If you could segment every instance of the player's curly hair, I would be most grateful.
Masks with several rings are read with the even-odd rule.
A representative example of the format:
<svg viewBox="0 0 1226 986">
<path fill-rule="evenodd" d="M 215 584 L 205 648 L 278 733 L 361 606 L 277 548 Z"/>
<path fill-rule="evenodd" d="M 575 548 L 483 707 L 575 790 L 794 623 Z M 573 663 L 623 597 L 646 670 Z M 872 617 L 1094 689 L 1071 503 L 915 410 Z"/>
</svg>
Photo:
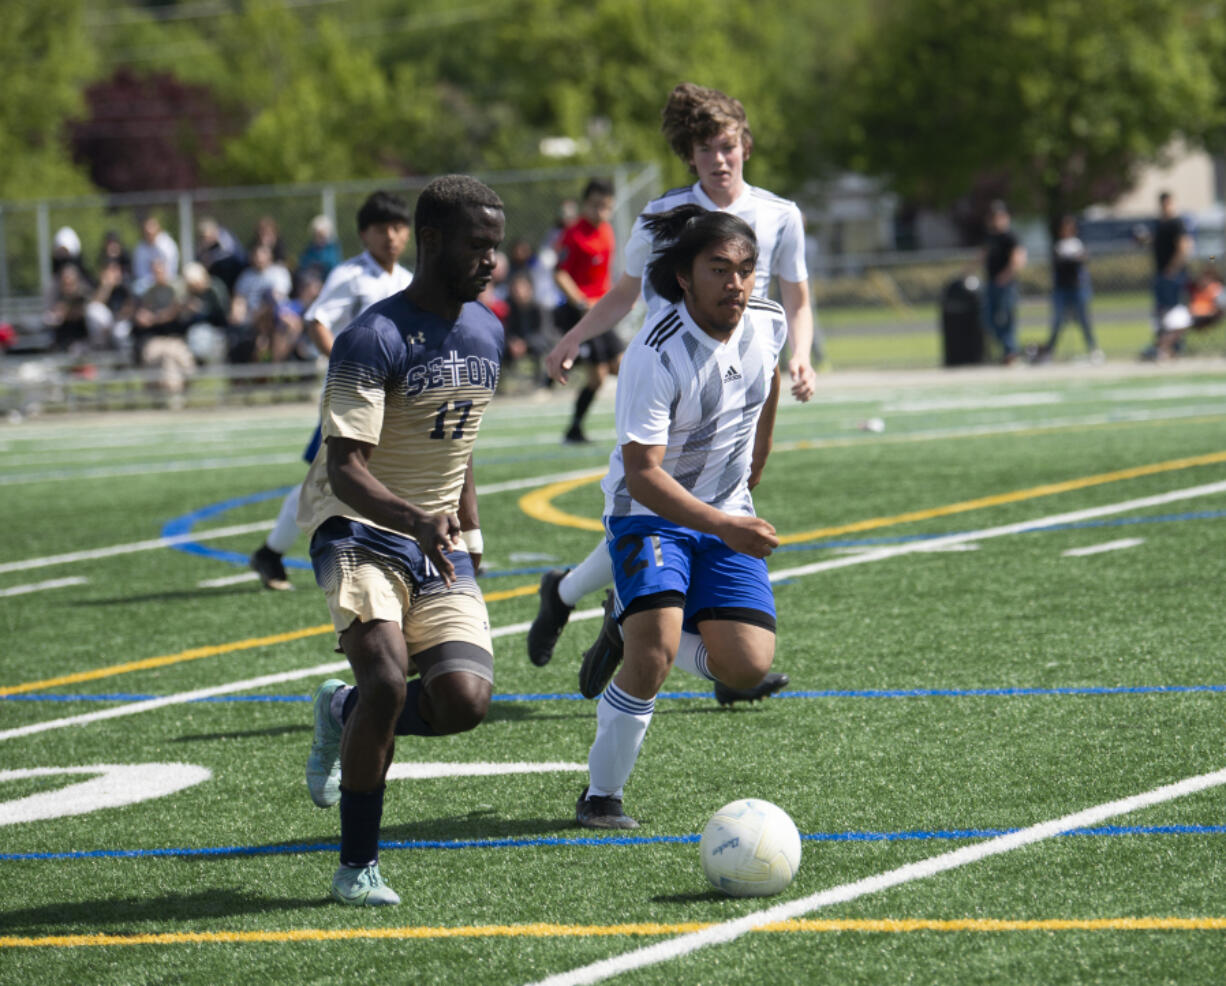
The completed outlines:
<svg viewBox="0 0 1226 986">
<path fill-rule="evenodd" d="M 730 128 L 739 129 L 745 156 L 749 157 L 753 147 L 753 138 L 744 107 L 740 101 L 718 90 L 691 83 L 681 83 L 672 90 L 662 112 L 662 131 L 672 150 L 685 162 L 690 163 L 695 142 L 712 138 Z"/>
<path fill-rule="evenodd" d="M 419 245 L 422 241 L 420 233 L 423 228 L 443 229 L 467 208 L 487 208 L 503 210 L 504 206 L 498 194 L 477 179 L 466 175 L 445 175 L 431 181 L 421 192 L 416 203 L 414 229 Z"/>
<path fill-rule="evenodd" d="M 750 246 L 755 264 L 758 253 L 758 245 L 753 228 L 738 216 L 722 211 L 709 211 L 697 204 L 687 204 L 664 212 L 643 216 L 643 222 L 659 246 L 645 273 L 653 290 L 668 301 L 676 303 L 682 299 L 683 291 L 677 279 L 679 272 L 688 275 L 697 256 L 712 244 L 740 239 Z"/>
</svg>

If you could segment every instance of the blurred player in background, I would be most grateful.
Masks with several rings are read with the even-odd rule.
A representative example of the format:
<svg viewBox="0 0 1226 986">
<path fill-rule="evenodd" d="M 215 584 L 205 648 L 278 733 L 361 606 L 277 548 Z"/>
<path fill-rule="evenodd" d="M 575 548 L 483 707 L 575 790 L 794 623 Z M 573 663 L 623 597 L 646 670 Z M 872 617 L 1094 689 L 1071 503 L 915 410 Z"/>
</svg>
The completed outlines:
<svg viewBox="0 0 1226 986">
<path fill-rule="evenodd" d="M 324 443 L 304 482 L 298 522 L 310 536 L 313 567 L 357 683 L 354 689 L 333 678 L 319 686 L 314 701 L 315 732 L 306 770 L 309 794 L 319 807 L 340 803 L 340 865 L 333 877 L 332 896 L 346 905 L 369 906 L 399 903 L 399 897 L 383 882 L 377 862 L 385 780 L 397 735 L 438 736 L 471 730 L 485 718 L 493 687 L 493 652 L 488 616 L 475 576 L 482 550 L 471 455 L 481 418 L 496 389 L 504 341 L 501 323 L 477 298 L 491 278 L 505 223 L 502 202 L 492 190 L 471 177 L 454 175 L 436 179 L 423 190 L 417 204 L 418 273 L 408 288 L 368 308 L 335 340 L 321 408 Z"/>
<path fill-rule="evenodd" d="M 585 187 L 580 205 L 578 218 L 562 232 L 557 245 L 558 258 L 554 273 L 555 283 L 565 298 L 555 311 L 555 326 L 562 332 L 570 331 L 612 286 L 611 268 L 615 246 L 613 229 L 609 221 L 613 208 L 614 192 L 612 184 L 606 180 L 592 179 Z M 609 372 L 616 373 L 623 345 L 615 330 L 611 328 L 580 345 L 579 358 L 587 363 L 586 382 L 576 398 L 571 423 L 563 439 L 569 443 L 584 444 L 588 442 L 582 428 L 584 417 Z"/>
<path fill-rule="evenodd" d="M 365 248 L 362 253 L 347 260 L 332 270 L 319 295 L 303 316 L 311 340 L 322 355 L 330 356 L 334 338 L 366 307 L 408 287 L 413 275 L 397 262 L 408 243 L 412 213 L 406 201 L 393 193 L 377 190 L 364 201 L 357 214 L 359 236 Z M 296 518 L 301 487 L 296 485 L 283 500 L 275 525 L 263 544 L 250 556 L 249 564 L 266 588 L 277 590 L 292 589 L 282 558 L 293 545 L 299 534 Z M 320 447 L 321 433 L 318 425 L 302 457 L 309 465 Z"/>
<path fill-rule="evenodd" d="M 655 697 L 673 665 L 737 689 L 753 689 L 768 673 L 775 651 L 775 605 L 764 557 L 780 544 L 773 526 L 756 516 L 748 483 L 755 449 L 770 440 L 780 384 L 778 361 L 788 332 L 782 307 L 753 295 L 758 248 L 752 228 L 738 217 L 691 204 L 646 219 L 645 226 L 667 244 L 646 268 L 649 285 L 669 304 L 647 320 L 627 351 L 616 401 L 617 443 L 604 481 L 606 546 L 615 572 L 615 617 L 626 637 L 621 667 L 602 657 L 586 657 L 580 678 L 585 693 L 600 690 L 596 737 L 589 754 L 589 784 L 576 803 L 576 821 L 588 828 L 634 829 L 639 823 L 624 813 L 622 795 L 653 713 Z"/>
<path fill-rule="evenodd" d="M 754 293 L 766 297 L 772 277 L 777 279 L 780 300 L 787 319 L 790 354 L 788 365 L 794 398 L 806 402 L 813 394 L 816 376 L 810 362 L 813 331 L 802 216 L 796 204 L 744 182 L 743 168 L 755 145 L 743 104 L 719 91 L 685 82 L 672 90 L 662 114 L 662 129 L 670 146 L 698 178 L 693 185 L 672 190 L 648 205 L 643 214 L 660 213 L 683 204 L 697 204 L 709 210 L 726 211 L 746 221 L 757 235 L 758 255 Z M 650 318 L 662 303 L 643 275 L 657 242 L 640 215 L 626 249 L 625 272 L 608 293 L 563 337 L 545 361 L 550 376 L 563 382 L 583 342 L 611 329 L 630 311 L 642 290 Z M 534 664 L 546 665 L 574 607 L 583 596 L 611 584 L 613 576 L 607 551 L 601 544 L 574 569 L 549 571 L 541 578 L 539 610 L 528 635 L 528 653 Z M 721 704 L 759 698 L 787 685 L 787 675 L 772 673 L 755 689 L 744 691 L 717 684 L 715 694 Z M 593 647 L 618 649 L 620 639 L 607 618 Z"/>
</svg>

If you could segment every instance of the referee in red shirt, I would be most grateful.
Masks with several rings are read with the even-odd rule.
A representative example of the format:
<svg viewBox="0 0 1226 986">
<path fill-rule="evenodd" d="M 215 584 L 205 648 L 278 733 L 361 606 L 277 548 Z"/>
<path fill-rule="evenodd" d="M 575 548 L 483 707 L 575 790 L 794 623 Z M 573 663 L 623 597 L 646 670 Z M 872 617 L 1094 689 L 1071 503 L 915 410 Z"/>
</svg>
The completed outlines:
<svg viewBox="0 0 1226 986">
<path fill-rule="evenodd" d="M 614 233 L 609 220 L 613 209 L 614 189 L 608 180 L 593 179 L 585 187 L 577 220 L 563 231 L 558 242 L 558 261 L 554 274 L 555 282 L 566 298 L 555 311 L 555 325 L 564 334 L 611 288 L 611 264 L 615 247 Z M 596 394 L 609 373 L 616 373 L 624 345 L 612 329 L 584 344 L 579 357 L 587 363 L 586 383 L 576 398 L 572 421 L 563 439 L 566 443 L 585 444 L 589 441 L 582 430 L 583 420 Z"/>
</svg>

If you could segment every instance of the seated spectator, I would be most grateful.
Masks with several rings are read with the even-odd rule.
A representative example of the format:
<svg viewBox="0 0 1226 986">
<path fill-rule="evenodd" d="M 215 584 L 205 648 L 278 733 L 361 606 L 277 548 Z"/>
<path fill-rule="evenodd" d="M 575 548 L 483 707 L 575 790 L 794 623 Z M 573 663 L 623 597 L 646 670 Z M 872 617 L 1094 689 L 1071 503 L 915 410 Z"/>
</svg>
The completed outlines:
<svg viewBox="0 0 1226 986">
<path fill-rule="evenodd" d="M 87 277 L 82 260 L 82 252 L 81 243 L 78 235 L 71 227 L 65 226 L 57 230 L 53 237 L 51 257 L 52 274 L 57 276 L 63 267 L 67 265 L 75 266 L 81 275 Z"/>
<path fill-rule="evenodd" d="M 230 361 L 237 363 L 263 363 L 284 362 L 296 358 L 303 328 L 302 319 L 289 301 L 268 289 L 255 307 L 249 333 L 230 350 Z"/>
<path fill-rule="evenodd" d="M 210 217 L 204 217 L 197 223 L 197 235 L 196 258 L 206 269 L 208 273 L 222 282 L 228 292 L 232 292 L 237 279 L 247 264 L 247 256 L 234 234 Z"/>
<path fill-rule="evenodd" d="M 301 319 L 322 291 L 324 279 L 315 267 L 309 266 L 299 270 L 294 276 L 294 290 L 288 303 L 292 312 Z M 294 358 L 305 360 L 315 360 L 320 356 L 320 352 L 310 337 L 310 332 L 303 331 L 295 347 Z M 304 331 L 307 325 L 303 319 Z"/>
<path fill-rule="evenodd" d="M 179 317 L 188 347 L 198 362 L 203 364 L 225 362 L 228 350 L 227 328 L 230 307 L 228 290 L 220 279 L 211 275 L 202 264 L 195 262 L 185 265 L 183 281 L 186 292 L 181 303 Z"/>
<path fill-rule="evenodd" d="M 252 249 L 249 265 L 240 275 L 235 284 L 231 304 L 229 321 L 232 326 L 242 330 L 248 327 L 265 294 L 271 291 L 280 301 L 287 299 L 292 289 L 292 277 L 283 265 L 274 262 L 270 248 L 264 244 L 258 244 Z"/>
<path fill-rule="evenodd" d="M 167 276 L 172 280 L 177 276 L 179 268 L 179 249 L 174 239 L 162 227 L 157 215 L 148 215 L 141 222 L 141 239 L 133 250 L 132 261 L 133 290 L 139 295 L 144 293 L 154 282 L 153 265 L 156 259 L 160 259 L 164 265 Z"/>
<path fill-rule="evenodd" d="M 315 270 L 319 274 L 321 283 L 342 260 L 340 243 L 335 234 L 333 223 L 327 216 L 317 215 L 310 223 L 311 239 L 298 258 L 298 268 L 300 272 L 309 269 Z"/>
<path fill-rule="evenodd" d="M 103 241 L 98 256 L 98 268 L 100 272 L 113 261 L 118 264 L 125 283 L 131 280 L 131 257 L 118 232 L 114 230 L 108 230 L 104 235 Z"/>
<path fill-rule="evenodd" d="M 104 252 L 98 275 L 98 284 L 86 309 L 87 325 L 92 345 L 99 349 L 117 349 L 125 352 L 129 345 L 136 299 L 131 290 L 121 260 L 114 256 L 108 255 Z"/>
<path fill-rule="evenodd" d="M 93 294 L 93 287 L 84 277 L 76 264 L 64 263 L 59 267 L 46 304 L 42 318 L 43 325 L 54 331 L 53 348 L 58 351 L 76 354 L 88 348 L 89 336 L 86 321 L 86 308 Z"/>
<path fill-rule="evenodd" d="M 273 217 L 265 215 L 257 220 L 253 237 L 249 246 L 249 252 L 253 252 L 260 245 L 266 246 L 270 252 L 274 263 L 285 264 L 286 256 L 283 242 L 280 235 L 278 223 Z"/>
<path fill-rule="evenodd" d="M 522 358 L 530 357 L 539 369 L 541 357 L 551 349 L 556 336 L 551 334 L 552 318 L 546 316 L 546 311 L 536 300 L 531 274 L 522 269 L 510 276 L 507 314 L 504 319 L 506 347 L 504 355 L 505 361 L 509 365 Z"/>
<path fill-rule="evenodd" d="M 1155 359 L 1166 359 L 1176 354 L 1188 330 L 1201 331 L 1209 328 L 1221 320 L 1226 303 L 1226 288 L 1221 275 L 1215 267 L 1207 265 L 1187 284 L 1187 302 L 1178 304 L 1163 314 L 1155 349 Z"/>
<path fill-rule="evenodd" d="M 152 282 L 140 296 L 133 317 L 133 345 L 142 366 L 155 367 L 160 371 L 157 382 L 160 389 L 169 395 L 181 395 L 188 379 L 194 372 L 196 363 L 184 339 L 184 329 L 180 318 L 182 307 L 182 293 L 180 287 L 171 277 L 168 266 L 160 256 L 152 259 Z"/>
</svg>

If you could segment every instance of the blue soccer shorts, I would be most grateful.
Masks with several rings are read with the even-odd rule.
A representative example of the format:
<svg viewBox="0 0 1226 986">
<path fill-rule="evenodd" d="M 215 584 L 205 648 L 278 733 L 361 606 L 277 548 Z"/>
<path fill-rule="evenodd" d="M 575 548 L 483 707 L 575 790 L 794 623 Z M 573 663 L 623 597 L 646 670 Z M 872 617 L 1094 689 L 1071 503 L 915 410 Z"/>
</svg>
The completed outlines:
<svg viewBox="0 0 1226 986">
<path fill-rule="evenodd" d="M 697 632 L 698 624 L 708 619 L 724 619 L 761 626 L 775 631 L 776 609 L 765 561 L 733 550 L 718 537 L 681 526 L 655 516 L 605 517 L 606 543 L 612 559 L 619 619 L 636 610 L 635 600 L 641 600 L 651 609 L 651 598 L 670 593 L 684 598 L 684 631 Z"/>
</svg>

